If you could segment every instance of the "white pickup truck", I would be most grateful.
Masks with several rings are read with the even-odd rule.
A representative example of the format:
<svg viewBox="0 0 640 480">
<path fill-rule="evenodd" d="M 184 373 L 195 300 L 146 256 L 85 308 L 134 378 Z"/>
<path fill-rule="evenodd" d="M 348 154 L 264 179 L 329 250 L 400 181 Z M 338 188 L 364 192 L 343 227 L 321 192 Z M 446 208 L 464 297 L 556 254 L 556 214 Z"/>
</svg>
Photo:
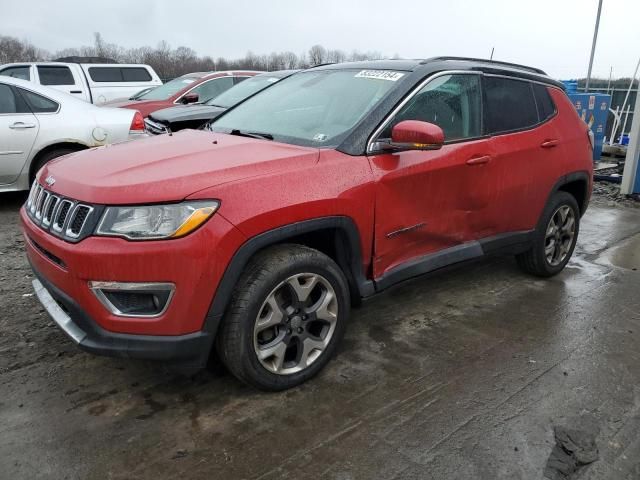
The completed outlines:
<svg viewBox="0 0 640 480">
<path fill-rule="evenodd" d="M 94 64 L 51 62 L 25 62 L 0 65 L 0 75 L 8 76 L 29 81 L 65 92 L 85 101 L 98 105 L 117 99 L 127 99 L 143 89 L 162 85 L 162 82 L 151 66 L 140 64 Z"/>
</svg>

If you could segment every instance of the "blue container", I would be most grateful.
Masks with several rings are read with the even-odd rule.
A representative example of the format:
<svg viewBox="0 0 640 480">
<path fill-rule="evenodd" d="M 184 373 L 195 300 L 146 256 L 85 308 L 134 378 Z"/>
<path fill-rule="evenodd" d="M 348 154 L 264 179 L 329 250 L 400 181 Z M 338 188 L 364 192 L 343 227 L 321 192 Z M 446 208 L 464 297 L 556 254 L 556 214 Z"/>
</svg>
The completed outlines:
<svg viewBox="0 0 640 480">
<path fill-rule="evenodd" d="M 610 95 L 595 93 L 567 93 L 582 120 L 589 126 L 594 135 L 594 141 L 593 161 L 599 160 L 601 156 L 609 109 L 611 99 Z"/>
<path fill-rule="evenodd" d="M 629 142 L 630 139 L 628 134 L 622 134 L 619 141 L 620 145 L 624 146 L 628 146 Z"/>
<path fill-rule="evenodd" d="M 563 80 L 562 83 L 563 83 L 568 94 L 577 93 L 578 85 L 578 81 L 576 80 Z"/>
</svg>

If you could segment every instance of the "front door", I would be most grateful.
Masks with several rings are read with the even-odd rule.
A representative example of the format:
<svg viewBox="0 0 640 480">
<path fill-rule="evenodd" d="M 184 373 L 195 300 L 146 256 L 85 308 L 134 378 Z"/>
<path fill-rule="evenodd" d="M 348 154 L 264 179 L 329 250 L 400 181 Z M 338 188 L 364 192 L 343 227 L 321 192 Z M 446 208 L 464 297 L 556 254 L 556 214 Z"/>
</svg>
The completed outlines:
<svg viewBox="0 0 640 480">
<path fill-rule="evenodd" d="M 430 80 L 408 99 L 386 124 L 374 140 L 390 138 L 392 126 L 403 120 L 418 120 L 432 123 L 441 127 L 445 134 L 445 144 L 440 150 L 369 154 L 369 158 L 376 182 L 374 277 L 378 279 L 398 271 L 394 267 L 409 266 L 418 262 L 427 255 L 444 252 L 448 263 L 480 254 L 479 246 L 471 241 L 477 238 L 474 231 L 482 226 L 482 212 L 488 201 L 489 191 L 478 181 L 492 154 L 490 141 L 482 137 L 482 103 L 480 75 L 476 73 L 442 74 Z"/>
</svg>

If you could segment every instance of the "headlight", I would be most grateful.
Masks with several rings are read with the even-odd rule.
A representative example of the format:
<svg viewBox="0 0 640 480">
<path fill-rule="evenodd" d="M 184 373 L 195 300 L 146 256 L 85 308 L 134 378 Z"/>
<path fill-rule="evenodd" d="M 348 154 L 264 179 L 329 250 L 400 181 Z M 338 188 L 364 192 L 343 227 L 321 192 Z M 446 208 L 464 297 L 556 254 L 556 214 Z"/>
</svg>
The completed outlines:
<svg viewBox="0 0 640 480">
<path fill-rule="evenodd" d="M 206 200 L 163 205 L 135 206 L 119 206 L 107 207 L 98 226 L 97 235 L 106 236 L 118 236 L 133 240 L 142 240 L 176 238 L 185 236 L 196 229 L 215 213 L 219 206 L 219 202 L 214 200 Z"/>
</svg>

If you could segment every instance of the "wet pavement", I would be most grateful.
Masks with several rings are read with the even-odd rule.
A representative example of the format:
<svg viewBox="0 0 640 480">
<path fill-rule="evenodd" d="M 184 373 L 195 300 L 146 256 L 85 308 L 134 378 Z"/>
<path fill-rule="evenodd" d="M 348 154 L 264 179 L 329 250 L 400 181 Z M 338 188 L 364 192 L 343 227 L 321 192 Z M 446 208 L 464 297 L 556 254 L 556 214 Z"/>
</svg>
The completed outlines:
<svg viewBox="0 0 640 480">
<path fill-rule="evenodd" d="M 640 476 L 640 209 L 593 205 L 584 219 L 575 257 L 563 273 L 548 281 L 521 274 L 510 257 L 491 259 L 397 287 L 370 300 L 355 311 L 339 354 L 317 378 L 287 393 L 267 394 L 248 389 L 223 371 L 202 373 L 190 379 L 176 377 L 154 364 L 96 357 L 78 351 L 47 317 L 31 294 L 30 277 L 17 228 L 17 209 L 24 196 L 0 196 L 0 479 L 127 479 L 131 478 L 248 479 L 533 479 L 542 478 L 553 451 L 567 453 L 556 442 L 585 445 L 583 453 L 572 457 L 590 460 L 569 478 L 631 480 Z"/>
</svg>

